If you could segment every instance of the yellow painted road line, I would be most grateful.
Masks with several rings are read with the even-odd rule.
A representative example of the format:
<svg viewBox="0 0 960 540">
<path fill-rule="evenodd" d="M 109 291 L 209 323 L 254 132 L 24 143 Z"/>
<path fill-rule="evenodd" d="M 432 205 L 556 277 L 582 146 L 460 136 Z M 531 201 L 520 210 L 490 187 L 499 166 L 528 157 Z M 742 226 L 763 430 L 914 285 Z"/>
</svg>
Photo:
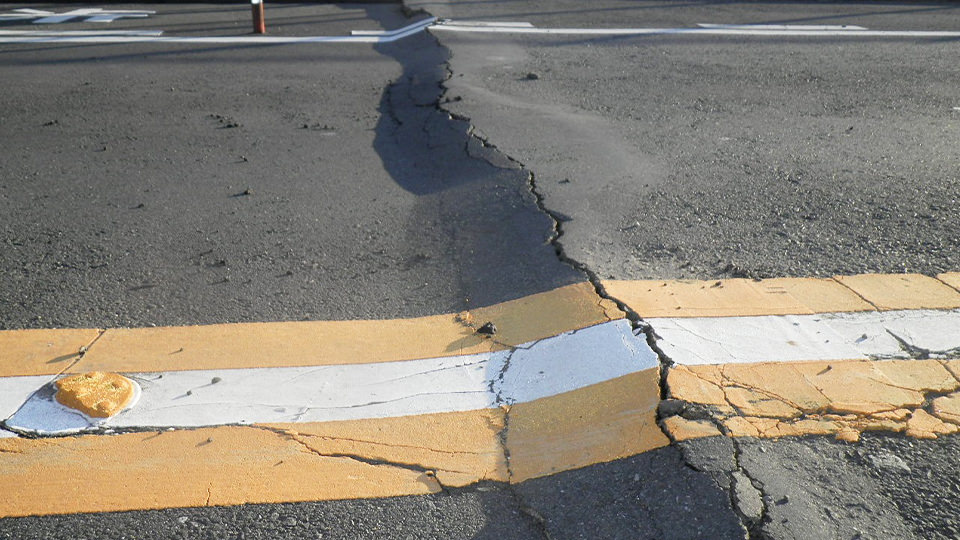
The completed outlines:
<svg viewBox="0 0 960 540">
<path fill-rule="evenodd" d="M 517 405 L 484 410 L 323 423 L 228 426 L 183 430 L 38 439 L 0 438 L 0 517 L 178 507 L 381 497 L 423 494 L 486 480 L 514 482 L 641 453 L 669 443 L 655 422 L 659 369 L 653 368 L 578 390 Z"/>
<path fill-rule="evenodd" d="M 201 326 L 97 330 L 93 329 L 9 330 L 0 332 L 0 376 L 51 375 L 92 371 L 119 372 L 136 372 L 347 364 L 398 361 L 491 352 L 621 318 L 622 314 L 612 302 L 599 299 L 589 283 L 581 283 L 467 312 L 410 319 L 222 324 Z M 493 322 L 499 330 L 492 340 L 477 334 L 476 329 L 487 322 Z M 75 363 L 82 347 L 86 349 L 82 359 Z"/>
<path fill-rule="evenodd" d="M 94 429 L 74 436 L 0 438 L 0 484 L 11 487 L 0 492 L 0 517 L 190 506 L 397 496 L 428 493 L 487 480 L 515 482 L 641 453 L 669 443 L 656 421 L 660 374 L 655 355 L 611 301 L 601 301 L 586 283 L 470 312 L 410 320 L 264 324 L 96 331 L 6 332 L 5 338 L 27 354 L 1 362 L 8 376 L 0 378 L 0 391 L 21 401 L 0 399 L 8 414 L 6 434 L 59 434 Z M 122 372 L 141 390 L 135 404 L 113 416 L 98 419 L 80 413 L 113 398 L 117 377 L 90 376 L 94 388 L 78 388 L 90 399 L 59 399 L 51 380 L 90 370 Z M 491 337 L 476 333 L 488 321 L 498 328 Z"/>
<path fill-rule="evenodd" d="M 710 411 L 713 421 L 685 418 L 683 412 L 667 419 L 664 424 L 672 437 L 678 440 L 720 434 L 720 430 L 731 436 L 775 437 L 821 434 L 831 434 L 842 440 L 856 441 L 864 430 L 901 432 L 917 438 L 931 438 L 960 432 L 960 360 L 888 360 L 884 361 L 857 361 L 676 366 L 670 369 L 667 380 L 670 398 L 684 402 L 688 412 L 698 409 Z"/>
<path fill-rule="evenodd" d="M 644 318 L 720 317 L 772 315 L 793 315 L 881 310 L 928 309 L 945 309 L 960 308 L 960 291 L 948 284 L 960 282 L 956 274 L 944 274 L 940 276 L 943 280 L 916 274 L 866 274 L 831 278 L 777 278 L 760 280 L 734 279 L 698 281 L 686 280 L 604 281 L 603 286 L 611 296 L 623 302 Z"/>
<path fill-rule="evenodd" d="M 610 281 L 603 284 L 608 293 L 642 316 L 657 336 L 660 349 L 675 363 L 667 373 L 668 402 L 663 405 L 662 425 L 674 440 L 720 435 L 766 437 L 829 434 L 853 442 L 865 431 L 886 430 L 924 439 L 960 432 L 960 308 L 960 273 L 948 273 L 932 277 L 915 274 L 871 274 L 825 278 L 738 279 L 699 281 Z"/>
<path fill-rule="evenodd" d="M 950 286 L 959 292 L 960 292 L 960 271 L 955 273 L 947 273 L 939 274 L 936 278 Z"/>
<path fill-rule="evenodd" d="M 716 435 L 774 437 L 819 433 L 855 441 L 864 430 L 893 430 L 917 437 L 933 437 L 960 431 L 960 349 L 950 339 L 960 335 L 960 273 L 936 276 L 884 275 L 758 280 L 603 282 L 608 293 L 639 313 L 661 338 L 659 345 L 675 363 L 667 373 L 668 402 L 660 402 L 660 369 L 643 336 L 635 336 L 612 301 L 600 300 L 588 282 L 468 312 L 405 320 L 262 323 L 159 328 L 3 331 L 0 339 L 0 413 L 13 415 L 23 432 L 50 420 L 43 407 L 59 407 L 51 381 L 72 374 L 96 371 L 127 374 L 143 391 L 135 406 L 105 420 L 80 416 L 79 429 L 98 428 L 97 433 L 35 439 L 6 435 L 0 443 L 0 516 L 397 496 L 429 493 L 486 480 L 517 482 L 642 453 L 675 440 Z M 769 346 L 738 348 L 739 333 L 768 340 Z M 488 321 L 498 328 L 493 337 L 476 333 Z"/>
<path fill-rule="evenodd" d="M 6 429 L 27 435 L 61 435 L 83 431 L 143 429 L 173 427 L 192 428 L 216 425 L 293 422 L 319 422 L 403 416 L 481 409 L 524 403 L 607 381 L 659 365 L 656 356 L 644 340 L 635 336 L 629 322 L 621 319 L 521 345 L 514 350 L 464 356 L 377 363 L 297 367 L 181 371 L 125 374 L 137 390 L 129 396 L 137 402 L 116 415 L 77 414 L 83 406 L 64 407 L 75 400 L 62 398 L 62 383 L 77 376 L 91 384 L 81 384 L 88 406 L 94 408 L 116 391 L 105 375 L 83 374 L 32 387 L 33 396 L 17 405 L 5 422 Z M 0 378 L 0 394 L 24 394 L 23 389 L 33 378 Z M 107 408 L 118 406 L 104 403 Z"/>
</svg>

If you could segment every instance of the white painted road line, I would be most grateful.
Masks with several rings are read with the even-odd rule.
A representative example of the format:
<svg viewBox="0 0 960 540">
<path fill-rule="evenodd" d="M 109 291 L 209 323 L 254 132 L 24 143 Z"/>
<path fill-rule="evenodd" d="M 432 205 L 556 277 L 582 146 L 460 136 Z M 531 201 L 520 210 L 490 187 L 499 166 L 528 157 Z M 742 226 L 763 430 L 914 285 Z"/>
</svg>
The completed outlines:
<svg viewBox="0 0 960 540">
<path fill-rule="evenodd" d="M 868 30 L 866 27 L 851 25 L 788 25 L 766 24 L 718 24 L 698 23 L 697 26 L 703 28 L 741 29 L 775 30 L 834 31 Z"/>
<path fill-rule="evenodd" d="M 461 26 L 444 22 L 439 22 L 429 28 L 435 30 L 460 32 L 561 35 L 633 36 L 650 35 L 668 35 L 683 36 L 687 35 L 736 36 L 808 37 L 854 37 L 907 38 L 960 38 L 960 31 L 906 31 L 886 30 L 882 31 L 862 30 L 811 30 L 789 29 L 717 28 L 695 28 L 691 27 L 671 28 L 532 28 Z"/>
<path fill-rule="evenodd" d="M 135 36 L 154 37 L 161 36 L 164 32 L 156 30 L 104 30 L 82 31 L 57 31 L 35 30 L 20 31 L 14 30 L 0 30 L 0 36 L 27 37 L 69 36 Z"/>
<path fill-rule="evenodd" d="M 8 402 L 20 398 L 23 405 L 6 422 L 9 427 L 31 433 L 70 433 L 94 427 L 128 428 L 147 427 L 193 427 L 235 424 L 352 420 L 487 409 L 506 404 L 523 403 L 579 389 L 658 366 L 657 358 L 645 341 L 633 335 L 629 321 L 618 320 L 526 344 L 516 349 L 475 355 L 381 363 L 300 367 L 185 371 L 127 375 L 139 383 L 143 393 L 137 405 L 112 418 L 94 421 L 55 402 L 49 385 L 38 391 L 50 378 L 24 377 L 0 379 L 0 390 L 13 389 Z M 27 388 L 36 393 L 27 400 L 24 393 Z"/>
<path fill-rule="evenodd" d="M 492 27 L 515 28 L 532 28 L 535 26 L 528 22 L 510 22 L 488 21 L 466 21 L 444 20 L 439 23 L 441 24 L 451 26 L 474 27 L 483 27 L 488 28 Z"/>
<path fill-rule="evenodd" d="M 840 313 L 809 315 L 691 318 L 655 318 L 646 320 L 659 337 L 658 346 L 675 363 L 685 365 L 803 361 L 909 359 L 923 353 L 932 358 L 960 358 L 960 311 L 909 310 L 901 311 Z"/>
<path fill-rule="evenodd" d="M 60 42 L 94 44 L 146 43 L 192 44 L 245 44 L 249 45 L 314 44 L 377 44 L 393 42 L 428 29 L 459 32 L 602 36 L 631 36 L 654 35 L 692 36 L 701 35 L 724 36 L 899 38 L 923 39 L 934 38 L 960 38 L 960 31 L 904 31 L 888 30 L 874 31 L 855 26 L 753 25 L 703 25 L 699 27 L 669 28 L 537 28 L 529 23 L 520 22 L 453 21 L 430 18 L 393 31 L 353 31 L 351 36 L 318 36 L 296 37 L 270 36 L 176 36 L 108 35 L 102 33 L 95 35 L 71 35 L 67 33 L 30 36 L 0 34 L 0 43 L 37 43 Z"/>
<path fill-rule="evenodd" d="M 59 14 L 54 12 L 27 8 L 20 8 L 11 13 L 0 15 L 0 21 L 9 21 L 30 20 L 34 24 L 55 24 L 83 18 L 84 22 L 109 23 L 122 18 L 144 18 L 156 13 L 155 11 L 141 10 L 104 10 L 100 8 L 82 8 Z"/>
<path fill-rule="evenodd" d="M 104 35 L 86 36 L 14 37 L 8 36 L 0 36 L 0 43 L 65 43 L 101 44 L 158 43 L 165 44 L 227 44 L 272 45 L 318 43 L 331 44 L 336 43 L 359 44 L 378 44 L 392 42 L 424 30 L 420 27 L 411 32 L 399 35 L 382 37 L 374 36 L 324 36 L 302 37 L 259 36 L 163 36 L 159 37 L 139 36 L 108 36 Z"/>
<path fill-rule="evenodd" d="M 45 375 L 40 376 L 6 377 L 0 378 L 0 418 L 7 418 L 14 414 L 24 403 L 39 388 L 51 381 L 54 377 Z M 0 429 L 0 438 L 12 436 L 16 436 L 13 432 Z"/>
<path fill-rule="evenodd" d="M 437 21 L 437 17 L 432 17 L 411 24 L 402 28 L 390 31 L 377 31 L 355 30 L 351 31 L 351 36 L 377 36 L 390 37 L 397 36 L 402 34 L 407 35 L 420 31 Z"/>
<path fill-rule="evenodd" d="M 357 31 L 357 35 L 345 36 L 318 36 L 296 37 L 270 36 L 172 36 L 108 35 L 104 33 L 73 35 L 69 33 L 51 33 L 47 35 L 0 35 L 0 43 L 40 43 L 61 42 L 93 44 L 142 43 L 202 44 L 235 44 L 266 45 L 318 43 L 348 43 L 379 44 L 392 42 L 419 33 L 435 22 L 437 18 L 429 18 L 399 29 L 382 33 Z"/>
</svg>

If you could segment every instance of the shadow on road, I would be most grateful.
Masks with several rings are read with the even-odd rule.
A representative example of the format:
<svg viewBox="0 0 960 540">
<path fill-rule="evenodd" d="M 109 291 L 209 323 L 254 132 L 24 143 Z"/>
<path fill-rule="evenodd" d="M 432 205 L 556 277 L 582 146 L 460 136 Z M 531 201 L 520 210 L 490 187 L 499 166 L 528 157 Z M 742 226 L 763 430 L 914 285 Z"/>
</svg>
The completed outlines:
<svg viewBox="0 0 960 540">
<path fill-rule="evenodd" d="M 444 285 L 459 290 L 462 305 L 449 307 L 460 309 L 482 306 L 517 298 L 586 280 L 583 276 L 558 260 L 550 242 L 554 221 L 539 210 L 529 187 L 528 172 L 495 149 L 487 146 L 471 134 L 473 129 L 467 120 L 454 118 L 442 108 L 443 100 L 457 98 L 444 95 L 442 85 L 448 76 L 446 65 L 451 53 L 426 32 L 395 42 L 376 46 L 377 51 L 396 60 L 403 68 L 402 76 L 385 90 L 379 107 L 381 116 L 376 128 L 374 147 L 386 170 L 397 184 L 419 198 L 414 211 L 407 219 L 406 243 L 435 251 L 425 252 L 421 264 L 430 264 L 430 257 L 442 258 L 459 272 Z M 426 286 L 423 293 L 430 296 L 433 286 Z M 435 252 L 436 246 L 443 246 L 441 253 Z M 377 12 L 370 11 L 371 18 L 377 18 Z"/>
</svg>

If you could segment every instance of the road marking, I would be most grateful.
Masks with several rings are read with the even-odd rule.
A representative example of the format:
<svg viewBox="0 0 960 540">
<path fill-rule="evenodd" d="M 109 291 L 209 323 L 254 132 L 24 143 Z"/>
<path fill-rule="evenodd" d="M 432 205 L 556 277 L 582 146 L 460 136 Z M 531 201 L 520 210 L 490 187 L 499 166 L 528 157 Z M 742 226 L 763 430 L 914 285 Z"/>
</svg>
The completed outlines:
<svg viewBox="0 0 960 540">
<path fill-rule="evenodd" d="M 375 364 L 322 365 L 310 368 L 276 368 L 129 374 L 143 388 L 138 404 L 110 419 L 91 419 L 69 409 L 74 425 L 62 425 L 46 377 L 0 377 L 0 395 L 21 394 L 28 383 L 43 384 L 6 423 L 8 428 L 42 433 L 94 426 L 103 429 L 97 433 L 57 439 L 0 438 L 0 480 L 11 495 L 0 500 L 0 516 L 66 513 L 258 502 L 279 502 L 422 494 L 488 480 L 515 482 L 637 454 L 669 443 L 654 417 L 659 397 L 659 363 L 643 338 L 635 336 L 629 323 L 622 318 L 494 353 Z M 137 433 L 109 434 L 127 428 Z"/>
<path fill-rule="evenodd" d="M 52 375 L 96 371 L 139 373 L 207 369 L 223 369 L 306 366 L 386 362 L 466 355 L 504 350 L 526 343 L 622 318 L 623 314 L 612 301 L 599 300 L 591 284 L 581 283 L 461 313 L 394 320 L 305 321 L 146 328 L 15 330 L 0 331 L 0 376 Z M 499 331 L 491 338 L 478 334 L 475 330 L 487 322 L 493 322 Z"/>
<path fill-rule="evenodd" d="M 92 35 L 88 36 L 66 35 L 44 36 L 0 36 L 0 43 L 40 43 L 57 42 L 103 44 L 134 43 L 208 44 L 247 44 L 251 45 L 262 44 L 305 44 L 312 43 L 375 44 L 390 43 L 421 32 L 435 22 L 436 18 L 428 18 L 396 30 L 379 33 L 379 31 L 355 31 L 355 35 L 345 36 L 315 36 L 293 37 L 257 35 L 251 36 L 133 36 Z"/>
<path fill-rule="evenodd" d="M 532 28 L 535 26 L 528 22 L 517 22 L 495 21 L 473 21 L 443 20 L 440 24 L 452 26 L 472 27 L 491 28 L 489 27 L 510 28 Z"/>
<path fill-rule="evenodd" d="M 666 379 L 670 398 L 685 404 L 663 422 L 674 440 L 724 434 L 731 436 L 776 437 L 812 435 L 833 435 L 840 440 L 855 442 L 863 431 L 882 431 L 901 432 L 912 437 L 927 439 L 960 432 L 960 360 L 907 360 L 810 362 L 676 366 L 670 369 Z M 703 421 L 704 410 L 708 411 L 713 420 Z"/>
<path fill-rule="evenodd" d="M 698 23 L 697 26 L 703 28 L 737 29 L 740 30 L 790 30 L 813 31 L 841 31 L 868 30 L 865 27 L 852 25 L 789 25 L 767 24 L 718 24 Z"/>
<path fill-rule="evenodd" d="M 935 278 L 914 274 L 837 276 L 833 278 L 788 278 L 753 280 L 603 282 L 606 290 L 645 318 L 657 338 L 657 346 L 675 364 L 667 371 L 666 386 L 670 405 L 662 409 L 662 426 L 674 441 L 720 435 L 762 437 L 832 435 L 841 440 L 855 442 L 863 431 L 893 431 L 919 438 L 932 438 L 960 431 L 960 273 L 944 273 Z"/>
<path fill-rule="evenodd" d="M 0 30 L 0 36 L 25 37 L 50 37 L 59 36 L 63 37 L 72 36 L 88 37 L 93 36 L 135 36 L 154 37 L 163 35 L 163 31 L 141 30 L 106 30 L 84 31 L 54 31 L 32 30 Z"/>
<path fill-rule="evenodd" d="M 437 20 L 434 16 L 411 24 L 403 28 L 387 31 L 377 31 L 355 30 L 351 31 L 351 36 L 370 36 L 393 37 L 403 35 L 411 35 L 420 31 L 432 24 Z"/>
<path fill-rule="evenodd" d="M 927 309 L 947 309 L 960 308 L 960 273 L 946 273 L 934 278 L 917 274 L 867 274 L 826 278 L 779 278 L 755 280 L 741 278 L 703 281 L 681 280 L 604 281 L 603 286 L 610 295 L 625 303 L 644 318 L 706 317 L 807 314 L 880 310 Z"/>
<path fill-rule="evenodd" d="M 788 28 L 784 29 L 768 28 L 756 28 L 748 26 L 689 27 L 667 28 L 541 28 L 509 27 L 495 26 L 487 27 L 450 24 L 445 21 L 438 21 L 435 25 L 431 26 L 431 30 L 462 32 L 561 35 L 631 36 L 654 35 L 693 36 L 700 35 L 723 36 L 775 36 L 814 37 L 856 37 L 907 38 L 937 38 L 960 37 L 960 31 L 935 31 L 861 30 L 842 29 L 832 30 Z"/>
<path fill-rule="evenodd" d="M 0 43 L 36 43 L 59 42 L 100 44 L 139 43 L 199 44 L 321 44 L 345 43 L 370 44 L 388 43 L 414 35 L 425 30 L 490 33 L 629 36 L 652 35 L 779 36 L 812 37 L 862 37 L 926 39 L 931 38 L 960 38 L 959 31 L 905 31 L 889 30 L 873 31 L 854 26 L 818 25 L 703 25 L 696 27 L 666 28 L 538 28 L 527 22 L 504 22 L 440 20 L 432 17 L 393 31 L 352 31 L 350 36 L 319 36 L 297 37 L 269 36 L 218 36 L 72 35 L 22 36 L 0 35 Z M 36 16 L 25 13 L 9 16 L 20 18 Z"/>
<path fill-rule="evenodd" d="M 820 434 L 854 442 L 866 430 L 888 430 L 926 439 L 960 431 L 960 272 L 932 277 L 916 275 L 866 275 L 811 279 L 603 282 L 604 288 L 642 316 L 659 338 L 655 344 L 674 362 L 665 375 L 666 401 L 662 402 L 659 360 L 610 301 L 599 299 L 590 283 L 582 283 L 468 312 L 406 320 L 267 323 L 138 329 L 0 331 L 0 415 L 8 419 L 0 435 L 0 484 L 11 487 L 0 500 L 0 516 L 394 496 L 430 493 L 487 480 L 513 483 L 642 453 L 677 440 L 709 436 L 775 437 Z M 70 426 L 58 420 L 51 382 L 68 374 L 99 370 L 126 373 L 142 387 L 138 404 L 109 419 L 96 419 L 74 412 Z M 70 437 L 18 437 L 10 429 L 30 433 L 93 429 Z M 489 321 L 498 328 L 491 337 L 476 332 Z"/>
<path fill-rule="evenodd" d="M 53 24 L 62 23 L 76 19 L 83 18 L 85 22 L 109 23 L 122 18 L 145 18 L 157 12 L 145 10 L 104 10 L 100 8 L 82 8 L 58 14 L 54 12 L 27 8 L 20 8 L 11 13 L 0 15 L 0 21 L 29 21 L 33 24 Z"/>
<path fill-rule="evenodd" d="M 109 418 L 90 418 L 62 405 L 44 391 L 28 400 L 6 423 L 7 427 L 32 434 L 64 434 L 92 428 L 132 429 L 290 422 L 320 422 L 466 411 L 523 403 L 571 391 L 659 366 L 655 356 L 643 340 L 635 338 L 628 320 L 619 320 L 524 344 L 515 349 L 475 355 L 381 363 L 322 365 L 323 359 L 309 367 L 201 370 L 125 374 L 139 383 L 141 391 L 137 406 Z"/>
<path fill-rule="evenodd" d="M 960 355 L 960 310 L 943 311 L 929 310 L 906 310 L 902 311 L 747 317 L 671 318 L 646 319 L 659 337 L 658 344 L 665 354 L 678 364 L 691 365 L 738 363 L 845 360 L 913 359 L 921 350 L 927 358 L 947 358 Z"/>
<path fill-rule="evenodd" d="M 516 482 L 641 453 L 669 443 L 655 422 L 658 375 L 653 369 L 564 394 L 506 408 L 342 422 L 220 427 L 99 436 L 29 439 L 0 439 L 0 478 L 4 486 L 4 497 L 0 498 L 0 517 L 158 508 L 365 498 L 436 493 L 445 488 L 470 485 L 482 481 Z"/>
</svg>

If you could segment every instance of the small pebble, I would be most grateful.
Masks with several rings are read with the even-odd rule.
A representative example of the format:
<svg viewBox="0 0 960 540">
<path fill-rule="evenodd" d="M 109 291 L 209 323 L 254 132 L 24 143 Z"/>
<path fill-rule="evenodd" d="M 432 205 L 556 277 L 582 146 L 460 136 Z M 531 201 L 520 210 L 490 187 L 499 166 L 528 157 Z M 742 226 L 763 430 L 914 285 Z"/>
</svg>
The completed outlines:
<svg viewBox="0 0 960 540">
<path fill-rule="evenodd" d="M 487 322 L 475 331 L 477 333 L 491 336 L 497 333 L 497 329 L 493 322 Z"/>
</svg>

